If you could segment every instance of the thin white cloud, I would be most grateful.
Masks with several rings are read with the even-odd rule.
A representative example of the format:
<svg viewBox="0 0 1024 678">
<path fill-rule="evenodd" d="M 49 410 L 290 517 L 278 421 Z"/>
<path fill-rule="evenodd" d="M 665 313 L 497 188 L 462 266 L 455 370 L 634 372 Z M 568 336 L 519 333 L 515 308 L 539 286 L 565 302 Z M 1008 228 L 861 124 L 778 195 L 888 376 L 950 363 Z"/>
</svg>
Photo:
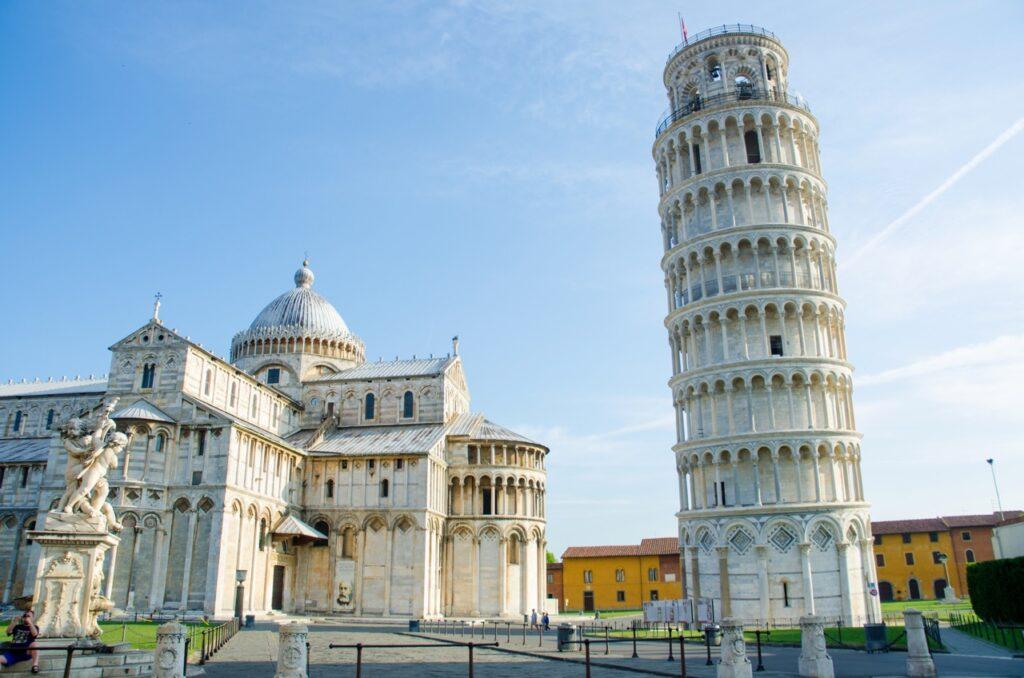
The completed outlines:
<svg viewBox="0 0 1024 678">
<path fill-rule="evenodd" d="M 921 199 L 905 212 L 887 225 L 862 246 L 848 259 L 841 264 L 840 268 L 847 268 L 852 266 L 877 245 L 903 226 L 914 217 L 1019 133 L 1024 130 L 1024 117 L 1019 119 L 981 151 L 953 173 L 936 188 Z"/>
<path fill-rule="evenodd" d="M 1006 365 L 1020 363 L 1024 354 L 1024 334 L 1002 336 L 986 342 L 960 347 L 907 364 L 903 366 L 864 376 L 857 380 L 858 387 L 877 386 L 961 368 L 972 368 L 996 365 Z"/>
</svg>

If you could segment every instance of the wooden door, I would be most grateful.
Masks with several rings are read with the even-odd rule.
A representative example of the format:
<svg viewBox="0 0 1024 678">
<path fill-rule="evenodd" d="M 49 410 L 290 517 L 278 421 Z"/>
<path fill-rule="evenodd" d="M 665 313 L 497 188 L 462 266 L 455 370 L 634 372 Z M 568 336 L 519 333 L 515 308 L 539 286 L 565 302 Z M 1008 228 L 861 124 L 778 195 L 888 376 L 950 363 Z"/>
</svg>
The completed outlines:
<svg viewBox="0 0 1024 678">
<path fill-rule="evenodd" d="M 272 609 L 277 610 L 283 610 L 283 599 L 285 580 L 285 566 L 279 565 L 275 565 L 273 571 L 272 605 Z"/>
<path fill-rule="evenodd" d="M 589 612 L 593 612 L 595 608 L 594 607 L 594 595 L 592 591 L 585 591 L 583 595 L 584 605 L 584 611 Z"/>
</svg>

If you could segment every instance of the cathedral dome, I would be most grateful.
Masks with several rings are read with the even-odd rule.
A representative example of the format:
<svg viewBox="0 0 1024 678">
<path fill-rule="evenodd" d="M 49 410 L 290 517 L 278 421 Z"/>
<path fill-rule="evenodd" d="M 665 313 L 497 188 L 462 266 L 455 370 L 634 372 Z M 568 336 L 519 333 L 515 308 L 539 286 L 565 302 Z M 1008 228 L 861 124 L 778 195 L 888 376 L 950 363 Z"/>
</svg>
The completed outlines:
<svg viewBox="0 0 1024 678">
<path fill-rule="evenodd" d="M 362 362 L 364 350 L 361 340 L 349 330 L 341 316 L 332 304 L 312 289 L 315 277 L 307 261 L 294 274 L 295 287 L 279 296 L 264 307 L 247 329 L 237 334 L 232 341 L 232 360 L 254 356 L 285 353 L 308 353 L 346 360 Z"/>
<path fill-rule="evenodd" d="M 342 335 L 349 334 L 348 327 L 334 306 L 323 297 L 311 289 L 315 276 L 308 266 L 308 262 L 304 261 L 302 267 L 297 270 L 294 277 L 295 287 L 274 299 L 264 308 L 250 325 L 249 330 L 254 331 L 266 328 L 286 328 L 293 331 Z"/>
</svg>

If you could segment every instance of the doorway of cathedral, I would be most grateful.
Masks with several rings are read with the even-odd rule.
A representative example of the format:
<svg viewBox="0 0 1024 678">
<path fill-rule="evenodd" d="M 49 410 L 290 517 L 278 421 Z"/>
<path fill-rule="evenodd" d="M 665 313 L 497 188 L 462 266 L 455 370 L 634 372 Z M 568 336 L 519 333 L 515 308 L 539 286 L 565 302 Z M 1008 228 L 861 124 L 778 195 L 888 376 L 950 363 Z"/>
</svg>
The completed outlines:
<svg viewBox="0 0 1024 678">
<path fill-rule="evenodd" d="M 283 610 L 283 599 L 285 576 L 285 567 L 281 565 L 275 565 L 273 571 L 272 605 L 270 606 L 275 610 Z"/>
<path fill-rule="evenodd" d="M 595 608 L 594 607 L 594 595 L 592 591 L 585 591 L 583 595 L 584 611 L 589 612 L 593 612 Z"/>
<path fill-rule="evenodd" d="M 938 579 L 933 582 L 934 599 L 941 600 L 945 599 L 946 595 L 945 591 L 948 585 L 947 581 L 944 579 Z"/>
<path fill-rule="evenodd" d="M 908 583 L 909 594 L 910 600 L 919 600 L 921 597 L 919 582 L 915 579 L 911 578 Z"/>
</svg>

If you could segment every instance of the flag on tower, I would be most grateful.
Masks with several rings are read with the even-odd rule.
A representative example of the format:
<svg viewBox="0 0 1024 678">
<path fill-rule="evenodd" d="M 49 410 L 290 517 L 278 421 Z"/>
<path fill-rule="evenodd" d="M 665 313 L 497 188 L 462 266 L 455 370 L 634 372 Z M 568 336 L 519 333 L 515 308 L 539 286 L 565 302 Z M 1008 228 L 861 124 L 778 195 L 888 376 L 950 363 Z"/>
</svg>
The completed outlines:
<svg viewBox="0 0 1024 678">
<path fill-rule="evenodd" d="M 682 38 L 684 42 L 688 40 L 688 34 L 684 19 L 680 13 L 676 13 L 679 18 L 681 34 Z"/>
</svg>

